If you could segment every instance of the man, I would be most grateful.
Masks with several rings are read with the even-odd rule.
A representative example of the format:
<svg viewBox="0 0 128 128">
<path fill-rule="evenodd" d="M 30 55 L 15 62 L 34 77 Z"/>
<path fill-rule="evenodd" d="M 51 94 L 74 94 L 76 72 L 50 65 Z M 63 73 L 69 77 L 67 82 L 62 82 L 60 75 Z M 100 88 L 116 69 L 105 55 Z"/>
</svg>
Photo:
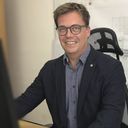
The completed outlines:
<svg viewBox="0 0 128 128">
<path fill-rule="evenodd" d="M 33 109 L 45 99 L 46 99 L 53 120 L 53 124 L 52 128 L 120 128 L 124 107 L 125 100 L 124 95 L 125 75 L 121 63 L 110 56 L 106 55 L 94 50 L 88 43 L 88 37 L 90 36 L 90 32 L 89 21 L 90 17 L 89 13 L 86 8 L 82 5 L 77 3 L 67 3 L 58 7 L 54 12 L 54 18 L 61 45 L 65 52 L 65 54 L 58 58 L 53 60 L 48 61 L 41 70 L 39 74 L 34 81 L 20 97 L 16 100 L 16 104 L 17 112 L 18 117 L 22 117 Z"/>
</svg>

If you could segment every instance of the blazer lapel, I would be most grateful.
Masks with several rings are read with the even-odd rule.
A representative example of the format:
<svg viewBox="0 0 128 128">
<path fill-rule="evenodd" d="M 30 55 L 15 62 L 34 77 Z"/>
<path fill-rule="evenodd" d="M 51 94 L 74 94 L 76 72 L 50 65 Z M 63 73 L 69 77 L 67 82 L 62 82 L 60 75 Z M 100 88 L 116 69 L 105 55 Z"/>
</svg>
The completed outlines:
<svg viewBox="0 0 128 128">
<path fill-rule="evenodd" d="M 56 84 L 57 96 L 57 100 L 59 115 L 61 122 L 64 122 L 60 124 L 62 128 L 63 127 L 66 127 L 66 120 L 67 122 L 66 118 L 67 120 L 66 111 L 66 92 L 65 77 L 65 66 L 63 65 L 63 61 L 62 56 L 60 60 L 59 61 L 61 62 L 57 63 L 56 68 Z M 63 125 L 65 126 L 62 126 Z"/>
<path fill-rule="evenodd" d="M 79 119 L 80 112 L 86 96 L 88 90 L 89 84 L 91 80 L 92 76 L 93 78 L 93 73 L 95 69 L 96 64 L 95 63 L 95 57 L 96 59 L 95 54 L 95 52 L 92 48 L 90 52 L 90 53 L 87 59 L 86 63 L 84 67 L 83 74 L 81 80 L 79 91 L 78 102 L 77 111 L 78 117 Z"/>
</svg>

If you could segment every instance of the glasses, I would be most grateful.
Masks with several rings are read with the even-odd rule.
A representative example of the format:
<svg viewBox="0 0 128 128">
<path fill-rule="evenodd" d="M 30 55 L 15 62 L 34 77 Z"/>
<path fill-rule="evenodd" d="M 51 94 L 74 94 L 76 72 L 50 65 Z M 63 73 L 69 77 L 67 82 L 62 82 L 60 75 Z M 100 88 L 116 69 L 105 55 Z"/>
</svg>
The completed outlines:
<svg viewBox="0 0 128 128">
<path fill-rule="evenodd" d="M 75 24 L 69 27 L 61 26 L 60 26 L 57 28 L 58 32 L 59 35 L 62 36 L 66 35 L 68 31 L 69 28 L 70 30 L 70 32 L 75 35 L 77 35 L 82 31 L 80 30 L 84 27 L 86 27 L 86 25 L 79 25 Z"/>
</svg>

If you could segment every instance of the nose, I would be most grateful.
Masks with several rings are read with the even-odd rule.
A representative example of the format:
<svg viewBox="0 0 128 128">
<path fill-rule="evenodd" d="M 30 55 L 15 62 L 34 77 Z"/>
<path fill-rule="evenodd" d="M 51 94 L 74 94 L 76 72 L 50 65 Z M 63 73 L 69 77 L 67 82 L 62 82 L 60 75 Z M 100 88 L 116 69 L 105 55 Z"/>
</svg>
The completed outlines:
<svg viewBox="0 0 128 128">
<path fill-rule="evenodd" d="M 71 37 L 73 35 L 69 27 L 67 30 L 66 37 Z"/>
</svg>

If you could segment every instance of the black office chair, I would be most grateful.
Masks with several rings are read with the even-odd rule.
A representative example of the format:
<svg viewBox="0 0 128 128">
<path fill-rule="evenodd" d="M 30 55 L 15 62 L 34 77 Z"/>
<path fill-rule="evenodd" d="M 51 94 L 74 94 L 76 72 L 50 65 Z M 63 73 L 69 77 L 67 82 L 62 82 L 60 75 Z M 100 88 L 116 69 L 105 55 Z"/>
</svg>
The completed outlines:
<svg viewBox="0 0 128 128">
<path fill-rule="evenodd" d="M 111 53 L 115 54 L 117 59 L 119 60 L 119 56 L 122 56 L 123 54 L 123 52 L 120 47 L 118 43 L 117 37 L 115 32 L 112 29 L 108 28 L 94 28 L 96 29 L 92 29 L 91 32 L 90 36 L 88 40 L 88 41 L 92 46 L 95 49 L 102 52 L 107 53 Z M 125 88 L 125 94 L 126 100 L 127 112 L 128 110 L 128 89 L 126 85 Z M 128 128 L 128 126 L 124 123 L 122 121 L 121 128 Z"/>
<path fill-rule="evenodd" d="M 118 43 L 116 34 L 115 33 L 112 29 L 108 28 L 96 28 L 91 30 L 91 35 L 89 39 L 89 43 L 97 50 L 103 52 L 112 53 L 116 54 L 117 59 L 119 60 L 119 55 L 121 55 L 122 57 L 123 53 L 123 52 L 120 48 Z"/>
</svg>

